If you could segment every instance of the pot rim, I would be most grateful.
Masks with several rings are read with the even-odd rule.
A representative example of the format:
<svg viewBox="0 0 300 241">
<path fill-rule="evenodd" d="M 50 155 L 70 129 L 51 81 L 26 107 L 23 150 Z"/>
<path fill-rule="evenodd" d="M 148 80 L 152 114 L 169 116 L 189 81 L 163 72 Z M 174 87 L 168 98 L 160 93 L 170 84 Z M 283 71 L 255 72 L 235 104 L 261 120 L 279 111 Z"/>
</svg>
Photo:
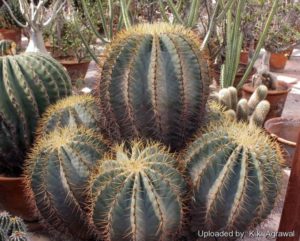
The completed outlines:
<svg viewBox="0 0 300 241">
<path fill-rule="evenodd" d="M 290 141 L 280 137 L 277 135 L 271 132 L 269 129 L 270 124 L 275 123 L 291 121 L 299 121 L 300 124 L 300 118 L 288 117 L 275 117 L 270 119 L 265 122 L 264 127 L 269 134 L 273 137 L 280 142 L 284 144 L 286 144 L 290 146 L 296 147 L 297 143 L 297 142 Z"/>
<path fill-rule="evenodd" d="M 15 177 L 3 176 L 3 174 L 0 174 L 0 182 L 5 181 L 20 181 L 24 179 L 25 178 L 21 176 L 19 177 Z"/>
<path fill-rule="evenodd" d="M 267 94 L 270 95 L 280 95 L 289 93 L 292 89 L 292 88 L 288 86 L 284 81 L 280 81 L 278 82 L 282 82 L 286 84 L 287 86 L 287 89 L 285 90 L 268 90 Z M 255 90 L 256 89 L 251 86 L 251 83 L 246 83 L 242 86 L 242 90 L 249 93 L 253 93 Z"/>
</svg>

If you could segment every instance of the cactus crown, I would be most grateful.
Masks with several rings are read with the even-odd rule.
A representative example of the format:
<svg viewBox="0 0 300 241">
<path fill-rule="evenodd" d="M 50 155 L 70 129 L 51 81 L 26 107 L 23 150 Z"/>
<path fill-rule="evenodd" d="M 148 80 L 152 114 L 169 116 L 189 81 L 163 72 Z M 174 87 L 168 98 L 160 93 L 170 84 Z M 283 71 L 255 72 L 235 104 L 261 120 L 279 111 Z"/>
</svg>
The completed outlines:
<svg viewBox="0 0 300 241">
<path fill-rule="evenodd" d="M 162 144 L 136 142 L 132 142 L 130 150 L 126 149 L 124 145 L 120 145 L 114 148 L 114 154 L 107 157 L 102 160 L 98 173 L 94 174 L 90 181 L 92 193 L 91 218 L 98 232 L 99 236 L 111 241 L 124 240 L 135 240 L 139 241 L 150 240 L 172 240 L 176 232 L 181 228 L 183 216 L 183 210 L 182 197 L 185 191 L 186 184 L 181 175 L 176 169 L 177 162 Z"/>
</svg>

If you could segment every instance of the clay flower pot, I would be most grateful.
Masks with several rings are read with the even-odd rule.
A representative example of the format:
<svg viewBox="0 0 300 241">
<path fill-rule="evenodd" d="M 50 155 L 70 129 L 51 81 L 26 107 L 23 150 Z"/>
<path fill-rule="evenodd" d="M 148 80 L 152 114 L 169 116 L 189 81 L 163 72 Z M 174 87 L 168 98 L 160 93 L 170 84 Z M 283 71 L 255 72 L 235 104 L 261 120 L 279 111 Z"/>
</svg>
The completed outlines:
<svg viewBox="0 0 300 241">
<path fill-rule="evenodd" d="M 270 70 L 273 72 L 282 72 L 284 69 L 286 65 L 288 59 L 291 54 L 291 51 L 289 50 L 287 50 L 282 52 L 276 53 L 271 53 L 269 64 L 270 66 Z"/>
<path fill-rule="evenodd" d="M 22 34 L 21 29 L 17 28 L 15 29 L 0 29 L 0 40 L 6 39 L 8 40 L 12 40 L 19 46 L 21 46 L 21 38 Z"/>
<path fill-rule="evenodd" d="M 88 70 L 89 65 L 91 61 L 89 60 L 84 60 L 79 63 L 78 62 L 75 58 L 57 58 L 57 59 L 66 69 L 68 73 L 69 74 L 73 84 L 75 84 L 78 79 L 84 79 L 85 76 Z"/>
<path fill-rule="evenodd" d="M 20 217 L 26 221 L 33 222 L 38 220 L 36 213 L 32 208 L 28 201 L 26 194 L 26 190 L 25 190 L 22 177 L 6 177 L 0 176 L 0 207 L 12 214 Z"/>
<path fill-rule="evenodd" d="M 287 118 L 277 117 L 278 118 L 273 118 L 268 120 L 264 125 L 265 129 L 279 142 L 284 149 L 285 159 L 288 166 L 291 167 L 292 162 L 295 151 L 298 134 L 299 132 L 300 134 L 300 118 L 297 119 L 292 117 Z"/>
<path fill-rule="evenodd" d="M 266 98 L 270 103 L 270 110 L 266 118 L 266 120 L 276 117 L 280 117 L 282 113 L 286 99 L 288 94 L 291 89 L 288 85 L 288 84 L 282 81 L 278 81 L 278 86 L 281 87 L 277 90 L 269 90 Z M 249 99 L 255 90 L 255 88 L 253 88 L 251 83 L 247 83 L 243 85 L 242 90 L 242 94 L 243 98 Z"/>
<path fill-rule="evenodd" d="M 243 64 L 247 65 L 248 64 L 249 52 L 248 50 L 241 50 L 240 57 L 240 63 Z"/>
</svg>

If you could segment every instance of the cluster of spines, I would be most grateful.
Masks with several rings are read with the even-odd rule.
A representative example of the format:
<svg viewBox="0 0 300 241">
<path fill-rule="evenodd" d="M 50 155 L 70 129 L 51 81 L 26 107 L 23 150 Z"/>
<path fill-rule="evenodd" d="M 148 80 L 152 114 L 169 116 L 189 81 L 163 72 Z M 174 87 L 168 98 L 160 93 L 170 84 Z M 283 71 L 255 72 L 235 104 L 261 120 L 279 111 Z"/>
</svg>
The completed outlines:
<svg viewBox="0 0 300 241">
<path fill-rule="evenodd" d="M 186 159 L 187 163 L 187 171 L 191 181 L 193 189 L 192 207 L 191 211 L 192 221 L 192 230 L 207 230 L 218 231 L 222 230 L 229 231 L 233 230 L 244 231 L 255 226 L 265 219 L 271 211 L 273 207 L 280 189 L 281 172 L 280 165 L 282 161 L 282 156 L 274 142 L 265 134 L 259 128 L 242 123 L 229 122 L 222 125 L 214 126 L 210 126 L 208 131 L 200 137 L 195 140 L 188 148 Z"/>
<path fill-rule="evenodd" d="M 111 137 L 116 140 L 132 139 L 140 137 L 147 139 L 159 140 L 174 150 L 178 149 L 184 145 L 185 140 L 189 138 L 202 123 L 209 90 L 208 87 L 210 82 L 209 78 L 206 58 L 199 50 L 198 41 L 192 31 L 187 30 L 180 26 L 165 24 L 147 24 L 137 26 L 128 31 L 121 32 L 107 48 L 106 55 L 101 67 L 101 76 L 97 90 L 101 111 L 106 119 L 106 129 Z"/>
<path fill-rule="evenodd" d="M 177 169 L 177 162 L 172 155 L 168 152 L 166 148 L 156 143 L 150 143 L 132 142 L 129 148 L 122 145 L 114 148 L 112 155 L 108 156 L 101 161 L 98 172 L 91 177 L 90 182 L 90 191 L 92 195 L 92 201 L 90 213 L 91 222 L 95 227 L 98 232 L 99 239 L 103 238 L 108 241 L 127 240 L 134 240 L 138 241 L 149 240 L 160 240 L 164 241 L 171 240 L 176 236 L 182 227 L 184 211 L 183 206 L 183 197 L 186 190 L 186 184 L 181 174 Z"/>
<path fill-rule="evenodd" d="M 108 144 L 102 137 L 91 130 L 80 127 L 65 127 L 67 128 L 58 129 L 44 136 L 41 136 L 35 144 L 31 153 L 26 163 L 25 172 L 25 180 L 28 192 L 34 208 L 38 211 L 41 218 L 51 231 L 56 235 L 57 231 L 69 237 L 85 239 L 90 235 L 89 229 L 86 218 L 86 213 L 84 210 L 86 203 L 85 187 L 87 179 L 89 175 L 108 148 Z"/>
<path fill-rule="evenodd" d="M 225 88 L 221 89 L 217 95 L 216 101 L 219 105 L 212 103 L 209 104 L 210 111 L 214 113 L 211 116 L 214 121 L 214 116 L 218 120 L 223 115 L 228 117 L 231 119 L 235 119 L 239 121 L 249 122 L 251 125 L 262 126 L 269 112 L 270 108 L 270 104 L 266 99 L 268 89 L 264 85 L 260 85 L 251 96 L 248 101 L 243 98 L 237 101 L 237 90 L 233 87 Z M 213 112 L 219 112 L 218 114 Z"/>
<path fill-rule="evenodd" d="M 1 212 L 0 213 L 0 241 L 27 241 L 27 231 L 26 226 L 24 222 L 21 218 L 11 216 L 8 212 L 4 211 L 3 211 Z"/>
</svg>

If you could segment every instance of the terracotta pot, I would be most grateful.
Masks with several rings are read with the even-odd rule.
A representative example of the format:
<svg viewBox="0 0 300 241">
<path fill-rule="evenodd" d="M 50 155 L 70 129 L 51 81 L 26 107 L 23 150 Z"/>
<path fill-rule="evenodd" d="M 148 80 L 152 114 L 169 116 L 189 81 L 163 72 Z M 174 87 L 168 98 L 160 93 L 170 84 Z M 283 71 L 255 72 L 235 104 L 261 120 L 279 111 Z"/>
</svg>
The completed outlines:
<svg viewBox="0 0 300 241">
<path fill-rule="evenodd" d="M 271 107 L 270 108 L 269 114 L 267 115 L 266 120 L 276 117 L 280 117 L 282 113 L 286 99 L 288 94 L 291 89 L 286 83 L 282 81 L 278 81 L 280 87 L 281 85 L 281 90 L 269 90 L 266 98 L 270 103 Z M 242 94 L 243 98 L 249 99 L 255 90 L 251 85 L 251 83 L 248 83 L 243 85 L 242 90 Z"/>
<path fill-rule="evenodd" d="M 288 166 L 291 166 L 293 158 L 295 151 L 298 133 L 300 133 L 300 118 L 297 119 L 292 117 L 285 118 L 279 117 L 275 118 L 272 118 L 265 122 L 264 126 L 267 131 L 279 142 L 284 149 L 284 154 L 286 162 Z"/>
<path fill-rule="evenodd" d="M 240 54 L 240 63 L 243 64 L 247 65 L 248 64 L 249 52 L 248 50 L 242 50 Z"/>
<path fill-rule="evenodd" d="M 21 46 L 21 38 L 22 34 L 21 29 L 0 29 L 0 40 L 5 39 L 12 40 L 19 46 Z"/>
<path fill-rule="evenodd" d="M 88 69 L 89 65 L 91 61 L 89 60 L 83 61 L 79 63 L 74 59 L 66 59 L 58 58 L 58 60 L 67 70 L 71 78 L 73 84 L 79 79 L 84 79 Z"/>
<path fill-rule="evenodd" d="M 288 50 L 283 52 L 277 53 L 271 53 L 269 64 L 270 66 L 270 70 L 273 72 L 282 72 L 284 69 L 286 65 L 288 58 L 290 54 L 290 50 Z"/>
<path fill-rule="evenodd" d="M 38 220 L 37 216 L 36 216 L 34 211 L 30 205 L 27 200 L 28 200 L 24 186 L 22 177 L 4 177 L 0 176 L 0 207 L 12 214 L 20 217 L 26 221 L 33 222 Z"/>
</svg>

